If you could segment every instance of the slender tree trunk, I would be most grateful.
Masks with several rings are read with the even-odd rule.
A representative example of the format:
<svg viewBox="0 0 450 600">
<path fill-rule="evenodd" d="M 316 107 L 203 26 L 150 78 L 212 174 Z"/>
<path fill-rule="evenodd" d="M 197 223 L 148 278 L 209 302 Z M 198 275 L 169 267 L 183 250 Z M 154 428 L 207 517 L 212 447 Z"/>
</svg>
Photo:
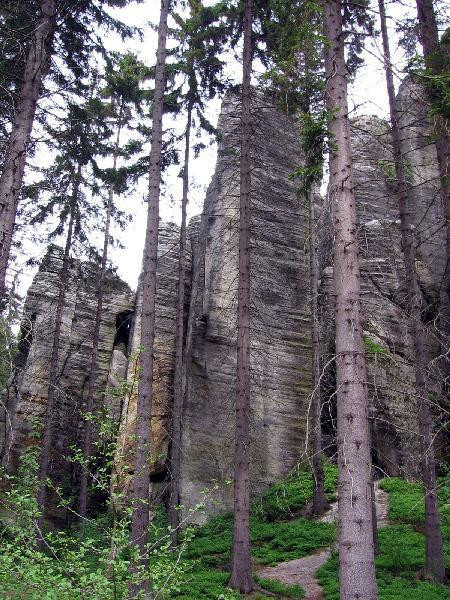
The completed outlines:
<svg viewBox="0 0 450 600">
<path fill-rule="evenodd" d="M 378 520 L 376 503 L 375 482 L 372 475 L 371 492 L 372 514 L 372 526 L 374 545 L 374 553 L 376 557 L 379 553 L 379 545 L 378 524 Z"/>
<path fill-rule="evenodd" d="M 445 574 L 440 518 L 436 490 L 435 463 L 433 445 L 432 419 L 427 396 L 426 372 L 427 366 L 425 333 L 421 320 L 421 294 L 415 264 L 415 246 L 413 232 L 413 223 L 408 196 L 408 186 L 403 159 L 399 126 L 399 115 L 397 110 L 385 11 L 384 0 L 378 0 L 384 53 L 384 62 L 390 110 L 393 150 L 396 173 L 396 183 L 399 207 L 402 241 L 403 256 L 406 276 L 409 330 L 412 340 L 414 353 L 413 357 L 414 365 L 416 393 L 418 401 L 419 427 L 422 445 L 421 469 L 425 498 L 425 538 L 426 556 L 425 575 L 443 583 Z"/>
<path fill-rule="evenodd" d="M 450 342 L 450 135 L 447 120 L 442 116 L 435 118 L 436 142 L 436 147 L 441 179 L 446 225 L 446 266 L 443 284 L 444 292 L 441 296 L 440 322 L 444 339 L 442 345 L 444 351 L 447 355 L 446 360 L 442 361 L 446 385 L 444 389 L 448 392 L 450 388 L 450 359 L 448 355 Z M 426 65 L 433 75 L 443 75 L 448 72 L 449 58 L 449 50 L 448 43 L 440 43 L 438 29 L 432 0 L 416 0 L 420 36 Z"/>
<path fill-rule="evenodd" d="M 320 338 L 318 312 L 318 293 L 319 271 L 317 252 L 317 242 L 314 200 L 313 193 L 309 192 L 309 230 L 310 270 L 311 300 L 312 353 L 313 394 L 311 401 L 311 421 L 313 440 L 313 457 L 312 461 L 313 479 L 313 502 L 312 511 L 314 515 L 322 515 L 327 505 L 324 484 L 324 473 L 322 455 L 321 411 L 322 407 L 320 388 Z"/>
<path fill-rule="evenodd" d="M 372 518 L 371 466 L 367 384 L 360 295 L 360 278 L 355 200 L 353 189 L 352 157 L 349 138 L 347 90 L 347 70 L 344 57 L 344 38 L 342 28 L 341 1 L 324 0 L 324 32 L 329 41 L 325 48 L 326 100 L 329 117 L 328 125 L 332 142 L 337 146 L 330 149 L 330 193 L 332 201 L 335 241 L 334 246 L 334 283 L 336 299 L 337 434 L 339 474 L 339 501 L 338 505 L 339 523 L 340 588 L 342 600 L 360 599 L 373 600 L 378 597 L 375 576 Z"/>
<path fill-rule="evenodd" d="M 177 545 L 178 539 L 180 492 L 181 435 L 181 422 L 184 396 L 183 381 L 183 371 L 184 357 L 183 353 L 184 329 L 185 280 L 186 272 L 186 215 L 188 200 L 189 182 L 190 141 L 191 131 L 193 102 L 190 98 L 188 106 L 185 140 L 185 150 L 183 174 L 183 188 L 181 208 L 180 254 L 179 259 L 177 300 L 176 311 L 175 360 L 174 373 L 174 393 L 172 425 L 171 472 L 169 509 L 168 516 L 171 529 L 171 540 L 173 548 Z"/>
<path fill-rule="evenodd" d="M 62 317 L 69 276 L 70 253 L 73 239 L 75 209 L 81 183 L 81 166 L 78 167 L 73 187 L 68 228 L 63 258 L 58 299 L 56 309 L 55 329 L 53 339 L 49 376 L 48 395 L 45 417 L 38 476 L 40 485 L 37 497 L 37 502 L 41 513 L 38 522 L 38 546 L 42 547 L 43 540 L 42 533 L 45 520 L 46 494 L 48 471 L 53 434 L 55 400 L 57 394 L 60 344 L 61 340 L 61 333 Z"/>
<path fill-rule="evenodd" d="M 114 186 L 111 184 L 108 191 L 108 197 L 104 235 L 102 259 L 97 291 L 97 304 L 93 336 L 93 344 L 90 368 L 88 389 L 86 403 L 86 411 L 88 418 L 85 424 L 83 440 L 83 462 L 80 481 L 78 516 L 80 520 L 84 520 L 86 516 L 87 506 L 87 488 L 89 475 L 88 464 L 91 452 L 93 423 L 91 417 L 94 406 L 94 399 L 96 392 L 96 382 L 98 370 L 98 355 L 100 330 L 103 302 L 104 287 L 107 265 L 111 218 L 114 200 Z M 117 163 L 122 125 L 122 120 L 123 104 L 119 113 L 118 126 L 113 157 L 113 169 L 116 169 Z"/>
<path fill-rule="evenodd" d="M 237 349 L 237 382 L 234 472 L 234 519 L 231 561 L 231 574 L 229 586 L 241 593 L 248 594 L 254 589 L 252 574 L 249 519 L 250 490 L 249 485 L 249 455 L 250 437 L 249 430 L 250 408 L 250 221 L 251 199 L 251 83 L 252 61 L 252 0 L 245 0 L 243 66 L 242 101 L 242 129 L 240 171 L 240 225 L 239 248 L 239 283 Z"/>
<path fill-rule="evenodd" d="M 143 288 L 141 334 L 142 351 L 140 355 L 141 374 L 139 383 L 137 407 L 135 471 L 134 476 L 134 500 L 131 537 L 133 544 L 139 549 L 140 563 L 143 568 L 148 568 L 149 493 L 151 453 L 151 425 L 153 386 L 153 363 L 155 320 L 156 279 L 158 240 L 160 183 L 162 164 L 161 156 L 162 150 L 162 127 L 164 96 L 166 84 L 165 70 L 166 56 L 166 44 L 168 29 L 169 0 L 161 0 L 161 6 L 155 79 L 155 90 L 153 108 L 152 141 L 150 156 L 147 224 L 143 260 Z M 149 592 L 151 582 L 147 579 L 134 588 L 134 592 Z"/>
<path fill-rule="evenodd" d="M 12 129 L 0 179 L 0 311 L 4 308 L 5 300 L 6 273 L 8 265 L 11 245 L 17 210 L 26 161 L 27 147 L 29 143 L 38 100 L 41 92 L 43 78 L 48 70 L 51 44 L 55 23 L 56 4 L 54 0 L 40 0 L 40 16 L 37 20 L 26 62 L 23 81 L 15 113 L 15 117 Z"/>
</svg>

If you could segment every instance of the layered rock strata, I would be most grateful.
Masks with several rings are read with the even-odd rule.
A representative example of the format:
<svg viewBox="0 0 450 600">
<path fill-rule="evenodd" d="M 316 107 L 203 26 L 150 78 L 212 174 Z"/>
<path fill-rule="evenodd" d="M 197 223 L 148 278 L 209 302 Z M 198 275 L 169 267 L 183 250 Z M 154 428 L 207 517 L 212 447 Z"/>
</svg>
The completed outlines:
<svg viewBox="0 0 450 600">
<path fill-rule="evenodd" d="M 45 412 L 48 390 L 48 378 L 63 253 L 59 247 L 51 246 L 27 294 L 14 377 L 4 394 L 4 408 L 1 419 L 3 465 L 10 471 L 16 471 L 21 453 L 38 434 Z M 71 447 L 79 442 L 82 429 L 81 415 L 87 391 L 96 306 L 96 287 L 98 279 L 98 268 L 93 264 L 73 260 L 71 265 L 62 318 L 58 384 L 54 420 L 52 450 L 49 475 L 56 484 L 67 490 L 75 486 L 76 470 L 66 459 L 71 453 Z M 116 380 L 118 369 L 122 374 L 127 358 L 129 317 L 134 309 L 134 295 L 126 284 L 110 273 L 106 281 L 101 321 L 95 410 L 105 407 L 112 416 L 121 412 L 121 398 L 111 392 L 104 397 L 107 381 Z M 56 517 L 63 518 L 61 511 L 56 511 Z M 56 507 L 56 498 L 50 503 Z"/>
<path fill-rule="evenodd" d="M 269 97 L 257 91 L 253 97 L 251 271 L 251 364 L 252 388 L 250 480 L 254 495 L 288 473 L 306 453 L 311 385 L 310 295 L 308 243 L 308 206 L 298 198 L 291 174 L 302 161 L 295 121 L 277 111 Z M 186 514 L 205 500 L 207 509 L 190 517 L 199 522 L 209 513 L 231 507 L 234 440 L 234 416 L 238 273 L 240 108 L 237 96 L 226 96 L 219 121 L 221 136 L 215 174 L 208 191 L 203 211 L 190 225 L 186 284 L 185 327 L 187 337 L 186 388 L 182 427 L 181 501 Z M 388 124 L 375 117 L 360 117 L 353 122 L 352 139 L 359 234 L 368 377 L 372 406 L 373 457 L 378 467 L 389 474 L 416 474 L 418 442 L 410 342 L 405 315 L 406 294 L 397 205 L 392 179 L 393 167 Z M 124 284 L 111 278 L 102 318 L 97 407 L 105 406 L 119 428 L 113 489 L 125 499 L 130 495 L 133 473 L 142 298 L 139 286 L 135 297 Z M 45 409 L 48 367 L 61 262 L 61 251 L 52 248 L 28 293 L 16 372 L 16 393 L 10 394 L 8 414 L 16 414 L 13 442 L 7 442 L 9 466 L 14 469 L 35 420 Z M 424 320 L 432 321 L 443 271 L 442 208 L 437 192 L 437 172 L 434 147 L 428 142 L 429 124 L 421 121 L 422 109 L 413 85 L 409 81 L 400 88 L 405 149 L 412 181 L 411 189 L 418 253 L 417 267 L 424 297 Z M 79 416 L 86 388 L 95 306 L 93 265 L 73 262 L 63 321 L 60 389 L 52 468 L 55 481 L 67 481 L 65 456 L 80 434 Z M 161 223 L 158 256 L 154 390 L 152 426 L 153 443 L 151 497 L 160 500 L 170 475 L 170 444 L 179 230 L 174 223 Z M 332 282 L 332 232 L 329 206 L 324 200 L 320 217 L 321 315 L 324 397 L 323 426 L 332 453 L 335 391 L 333 375 L 334 306 Z M 429 336 L 430 358 L 437 353 L 437 339 Z"/>
<path fill-rule="evenodd" d="M 251 307 L 251 368 L 252 386 L 250 479 L 253 493 L 257 493 L 290 471 L 305 450 L 309 393 L 311 388 L 309 291 L 308 287 L 307 208 L 297 197 L 295 184 L 289 178 L 301 159 L 296 123 L 275 109 L 269 98 L 259 93 L 253 99 L 252 174 Z M 216 170 L 205 201 L 202 238 L 204 245 L 196 310 L 191 364 L 188 369 L 188 383 L 183 423 L 181 496 L 183 505 L 188 509 L 206 498 L 208 510 L 214 510 L 214 503 L 230 508 L 233 488 L 225 483 L 232 479 L 234 443 L 234 418 L 238 274 L 240 105 L 236 96 L 228 96 L 224 101 L 219 122 L 221 135 Z M 211 497 L 204 491 L 212 488 L 217 487 Z"/>
</svg>

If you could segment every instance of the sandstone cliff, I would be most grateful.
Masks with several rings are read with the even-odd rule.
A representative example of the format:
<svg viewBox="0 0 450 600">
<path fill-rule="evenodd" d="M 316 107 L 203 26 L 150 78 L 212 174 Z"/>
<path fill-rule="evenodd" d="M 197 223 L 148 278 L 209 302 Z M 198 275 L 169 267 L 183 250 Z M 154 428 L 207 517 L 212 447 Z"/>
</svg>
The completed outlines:
<svg viewBox="0 0 450 600">
<path fill-rule="evenodd" d="M 311 374 L 308 233 L 308 208 L 298 196 L 290 175 L 302 160 L 295 122 L 275 109 L 269 97 L 259 92 L 253 98 L 251 275 L 252 279 L 252 418 L 251 481 L 254 494 L 286 474 L 306 454 Z M 218 126 L 221 134 L 215 174 L 207 193 L 203 213 L 190 224 L 185 323 L 192 336 L 182 428 L 182 464 L 181 499 L 185 513 L 206 499 L 206 513 L 231 507 L 234 434 L 234 404 L 238 262 L 239 149 L 240 103 L 235 95 L 225 97 Z M 359 231 L 368 379 L 372 402 L 373 455 L 376 466 L 391 474 L 416 472 L 418 439 L 409 338 L 404 314 L 405 288 L 397 205 L 392 183 L 392 155 L 388 124 L 375 117 L 361 117 L 353 121 L 352 138 Z M 134 464 L 134 438 L 137 385 L 136 360 L 139 354 L 141 301 L 140 287 L 135 298 L 124 284 L 111 277 L 102 322 L 97 407 L 104 403 L 120 428 L 112 487 L 126 498 L 130 493 Z M 433 322 L 443 270 L 442 206 L 438 188 L 436 158 L 420 98 L 420 88 L 408 81 L 400 88 L 399 101 L 404 117 L 404 141 L 412 183 L 419 271 L 424 300 L 424 321 Z M 47 390 L 47 372 L 61 258 L 59 250 L 51 249 L 28 294 L 17 366 L 16 389 L 8 398 L 10 414 L 16 414 L 12 440 L 6 440 L 6 455 L 13 470 L 35 419 L 43 414 Z M 79 417 L 87 375 L 95 304 L 91 265 L 74 261 L 64 315 L 60 389 L 52 475 L 56 481 L 74 482 L 75 473 L 67 474 L 66 454 L 79 435 Z M 154 381 L 152 496 L 160 502 L 170 475 L 170 439 L 179 231 L 175 224 L 160 223 Z M 330 455 L 333 451 L 334 413 L 334 307 L 333 303 L 330 213 L 326 198 L 321 200 L 320 235 L 321 286 L 320 291 L 322 362 L 326 368 L 322 383 L 325 402 L 322 421 Z M 438 352 L 438 341 L 432 333 L 429 339 L 430 358 Z M 110 390 L 123 386 L 122 398 Z M 203 513 L 191 517 L 201 521 Z"/>
</svg>

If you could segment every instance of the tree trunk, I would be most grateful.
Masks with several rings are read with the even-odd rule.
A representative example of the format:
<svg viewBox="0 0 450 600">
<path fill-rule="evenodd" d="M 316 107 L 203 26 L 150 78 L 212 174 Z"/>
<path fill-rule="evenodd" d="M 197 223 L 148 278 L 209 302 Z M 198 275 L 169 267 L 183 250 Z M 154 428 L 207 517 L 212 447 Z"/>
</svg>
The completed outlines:
<svg viewBox="0 0 450 600">
<path fill-rule="evenodd" d="M 176 314 L 175 358 L 174 373 L 174 392 L 172 426 L 171 469 L 170 494 L 168 516 L 171 533 L 171 541 L 173 548 L 177 545 L 178 539 L 180 492 L 181 433 L 181 422 L 184 396 L 183 381 L 183 372 L 184 312 L 186 264 L 186 213 L 188 201 L 189 182 L 190 139 L 191 131 L 193 102 L 190 98 L 188 106 L 185 140 L 185 150 L 183 174 L 183 188 L 181 208 L 180 253 L 179 260 Z"/>
<path fill-rule="evenodd" d="M 337 433 L 339 476 L 339 501 L 338 505 L 339 527 L 340 588 L 342 600 L 360 599 L 373 600 L 377 598 L 377 589 L 375 575 L 372 521 L 371 463 L 366 374 L 360 294 L 360 278 L 355 200 L 353 190 L 352 158 L 349 137 L 347 90 L 347 71 L 344 56 L 344 38 L 342 28 L 341 2 L 333 0 L 324 0 L 324 32 L 329 41 L 325 48 L 326 100 L 329 117 L 328 126 L 333 147 L 330 152 L 330 195 L 332 203 L 335 239 L 334 246 L 334 284 L 336 299 L 336 329 Z"/>
<path fill-rule="evenodd" d="M 153 383 L 153 363 L 155 320 L 156 279 L 158 240 L 160 183 L 162 164 L 161 156 L 162 148 L 162 125 L 166 80 L 165 71 L 166 55 L 167 25 L 170 0 L 161 0 L 161 8 L 158 35 L 157 61 L 155 75 L 155 90 L 153 108 L 152 143 L 150 155 L 149 178 L 148 207 L 146 234 L 143 258 L 143 286 L 141 332 L 141 341 L 142 351 L 140 355 L 141 370 L 138 393 L 136 432 L 136 450 L 134 480 L 134 499 L 131 538 L 133 544 L 139 549 L 140 563 L 143 568 L 148 568 L 149 493 L 151 453 L 151 426 Z M 133 588 L 135 593 L 143 591 L 149 593 L 150 581 L 147 579 Z"/>
<path fill-rule="evenodd" d="M 447 120 L 441 116 L 435 118 L 436 144 L 437 154 L 440 172 L 446 224 L 446 266 L 443 284 L 443 294 L 441 294 L 440 323 L 443 335 L 443 351 L 446 356 L 442 362 L 444 375 L 446 380 L 445 393 L 450 391 L 450 359 L 448 355 L 450 343 L 450 137 Z M 442 76 L 448 72 L 449 54 L 448 42 L 444 44 L 440 42 L 437 24 L 432 0 L 416 0 L 419 28 L 419 35 L 423 49 L 426 67 L 430 70 L 433 75 Z"/>
<path fill-rule="evenodd" d="M 320 388 L 320 338 L 318 312 L 318 293 L 319 271 L 317 252 L 317 244 L 315 210 L 313 193 L 309 192 L 309 231 L 310 269 L 311 301 L 312 350 L 312 381 L 313 389 L 311 401 L 311 424 L 313 440 L 313 457 L 312 461 L 313 479 L 313 503 L 312 510 L 313 514 L 318 516 L 324 513 L 327 504 L 324 486 L 324 474 L 322 454 L 321 412 L 322 406 Z"/>
<path fill-rule="evenodd" d="M 28 54 L 24 71 L 24 77 L 15 113 L 15 117 L 12 129 L 0 179 L 0 312 L 5 306 L 6 276 L 15 221 L 26 161 L 27 147 L 29 143 L 38 100 L 41 92 L 43 78 L 48 70 L 49 65 L 51 41 L 54 32 L 56 7 L 55 0 L 40 0 L 40 7 L 41 16 L 37 20 Z"/>
<path fill-rule="evenodd" d="M 43 542 L 42 534 L 45 520 L 46 494 L 48 471 L 52 441 L 55 402 L 58 384 L 59 354 L 61 335 L 61 328 L 65 297 L 69 276 L 69 270 L 70 254 L 73 238 L 75 210 L 81 182 L 81 166 L 78 167 L 73 187 L 70 210 L 70 215 L 61 271 L 59 292 L 56 310 L 55 329 L 53 339 L 49 376 L 48 395 L 45 417 L 38 476 L 40 485 L 37 497 L 37 502 L 41 513 L 38 522 L 38 546 L 42 548 Z"/>
<path fill-rule="evenodd" d="M 436 488 L 435 462 L 433 444 L 432 420 L 427 395 L 426 372 L 427 366 L 425 333 L 421 320 L 421 294 L 415 264 L 415 246 L 413 232 L 413 223 L 408 196 L 408 186 L 401 146 L 401 140 L 399 126 L 399 117 L 395 100 L 395 93 L 387 28 L 384 0 L 378 0 L 384 53 L 384 62 L 390 111 L 394 160 L 396 173 L 396 183 L 399 207 L 403 255 L 406 277 L 409 330 L 412 341 L 416 392 L 418 404 L 419 426 L 421 441 L 421 468 L 425 499 L 425 540 L 426 554 L 425 575 L 443 583 L 445 576 L 443 553 L 443 546 Z"/>
<path fill-rule="evenodd" d="M 234 518 L 230 581 L 229 586 L 241 593 L 248 594 L 254 589 L 252 573 L 249 520 L 250 491 L 249 486 L 249 454 L 250 436 L 249 432 L 250 404 L 250 220 L 251 198 L 251 83 L 252 61 L 252 0 L 245 0 L 243 66 L 242 101 L 242 129 L 240 171 L 240 224 L 239 247 L 239 282 L 237 348 L 237 382 L 234 471 Z"/>
<path fill-rule="evenodd" d="M 378 524 L 378 520 L 376 502 L 375 481 L 372 475 L 371 490 L 372 516 L 372 526 L 374 545 L 374 553 L 376 557 L 379 553 L 379 545 Z"/>
<path fill-rule="evenodd" d="M 93 425 L 91 417 L 94 406 L 94 399 L 96 392 L 96 383 L 98 368 L 98 361 L 99 339 L 103 302 L 104 285 L 107 265 L 111 218 L 113 208 L 114 196 L 114 189 L 111 183 L 108 192 L 108 197 L 106 217 L 104 232 L 103 250 L 100 274 L 97 291 L 97 304 L 93 336 L 93 344 L 90 368 L 88 389 L 85 409 L 88 416 L 85 424 L 83 440 L 83 462 L 80 481 L 80 486 L 78 516 L 80 520 L 84 520 L 86 516 L 87 506 L 87 488 L 89 475 L 88 464 L 91 452 L 92 436 L 92 431 Z M 119 113 L 118 126 L 114 149 L 113 160 L 113 169 L 116 169 L 117 163 L 122 125 L 122 121 L 123 103 Z"/>
</svg>

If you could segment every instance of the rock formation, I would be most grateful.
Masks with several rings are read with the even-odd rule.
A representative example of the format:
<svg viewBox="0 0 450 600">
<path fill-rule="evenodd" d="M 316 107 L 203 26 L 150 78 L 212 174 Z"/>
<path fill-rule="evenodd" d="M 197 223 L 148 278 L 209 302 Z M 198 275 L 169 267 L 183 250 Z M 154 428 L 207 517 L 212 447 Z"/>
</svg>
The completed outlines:
<svg viewBox="0 0 450 600">
<path fill-rule="evenodd" d="M 254 95 L 253 167 L 252 178 L 252 422 L 251 483 L 255 494 L 289 472 L 306 453 L 311 375 L 308 233 L 308 207 L 298 197 L 290 175 L 302 160 L 295 121 L 277 111 L 269 97 L 259 92 Z M 186 392 L 182 428 L 182 465 L 181 500 L 186 512 L 206 500 L 206 512 L 231 507 L 233 447 L 237 299 L 240 111 L 237 96 L 226 96 L 219 121 L 221 134 L 215 175 L 207 193 L 203 213 L 191 223 L 185 313 L 186 330 L 192 331 L 192 346 L 186 372 Z M 358 217 L 368 373 L 372 404 L 372 429 L 375 464 L 390 474 L 415 472 L 418 440 L 407 324 L 404 316 L 405 294 L 397 205 L 392 183 L 392 160 L 388 124 L 375 117 L 361 117 L 353 121 L 352 136 Z M 113 489 L 125 498 L 129 495 L 134 466 L 134 437 L 137 385 L 136 360 L 139 354 L 141 298 L 139 287 L 135 299 L 126 285 L 111 277 L 102 320 L 97 406 L 105 404 L 119 426 Z M 53 247 L 40 269 L 27 296 L 14 392 L 9 395 L 9 414 L 16 414 L 13 439 L 3 443 L 12 470 L 35 418 L 43 414 L 47 391 L 46 372 L 49 356 L 61 256 Z M 428 124 L 421 122 L 420 88 L 406 80 L 398 93 L 404 121 L 404 141 L 411 177 L 419 256 L 417 264 L 424 296 L 424 320 L 431 320 L 436 309 L 443 269 L 442 217 L 434 146 L 428 142 Z M 64 316 L 59 403 L 52 474 L 60 481 L 67 465 L 63 458 L 77 438 L 90 352 L 90 335 L 95 307 L 91 265 L 74 261 Z M 170 435 L 179 229 L 175 224 L 160 224 L 154 378 L 152 495 L 160 498 L 170 475 Z M 321 336 L 324 368 L 323 391 L 326 402 L 322 417 L 325 434 L 334 432 L 333 388 L 334 317 L 329 206 L 323 199 L 320 225 L 321 295 Z M 430 357 L 437 352 L 436 340 L 429 336 Z M 122 398 L 110 390 L 122 386 Z M 199 522 L 205 515 L 198 513 L 191 518 Z"/>
<path fill-rule="evenodd" d="M 311 379 L 307 235 L 307 208 L 297 197 L 295 184 L 288 178 L 301 161 L 298 135 L 294 121 L 279 113 L 266 96 L 257 93 L 254 98 L 254 128 L 252 142 L 253 169 L 252 174 L 251 336 L 252 386 L 252 416 L 251 479 L 253 492 L 258 492 L 290 471 L 305 450 L 306 426 Z M 219 146 L 216 170 L 205 201 L 203 233 L 204 253 L 193 341 L 192 363 L 188 369 L 188 386 L 182 432 L 182 504 L 189 508 L 204 499 L 204 491 L 215 481 L 220 485 L 213 498 L 222 506 L 231 507 L 232 487 L 224 484 L 231 479 L 234 447 L 234 404 L 238 262 L 239 148 L 240 107 L 235 95 L 224 100 L 219 126 L 222 136 Z"/>
<path fill-rule="evenodd" d="M 36 433 L 44 416 L 48 389 L 48 375 L 62 262 L 62 249 L 52 245 L 44 259 L 28 293 L 25 305 L 14 379 L 4 393 L 4 409 L 1 414 L 1 433 L 3 465 L 10 471 L 15 471 L 20 454 Z M 87 388 L 96 305 L 95 293 L 98 270 L 93 264 L 74 260 L 71 264 L 69 282 L 65 298 L 61 332 L 60 371 L 49 476 L 57 484 L 68 490 L 76 476 L 76 471 L 65 458 L 71 454 L 71 446 L 78 442 L 82 424 L 80 417 Z M 107 379 L 112 383 L 121 374 L 127 355 L 129 316 L 134 309 L 134 295 L 125 283 L 110 273 L 107 278 L 100 332 L 96 409 L 104 405 L 113 416 L 120 413 L 120 398 L 114 394 L 104 397 Z M 62 511 L 56 511 L 55 516 L 63 518 Z M 57 503 L 54 498 L 51 503 L 54 507 Z"/>
</svg>

